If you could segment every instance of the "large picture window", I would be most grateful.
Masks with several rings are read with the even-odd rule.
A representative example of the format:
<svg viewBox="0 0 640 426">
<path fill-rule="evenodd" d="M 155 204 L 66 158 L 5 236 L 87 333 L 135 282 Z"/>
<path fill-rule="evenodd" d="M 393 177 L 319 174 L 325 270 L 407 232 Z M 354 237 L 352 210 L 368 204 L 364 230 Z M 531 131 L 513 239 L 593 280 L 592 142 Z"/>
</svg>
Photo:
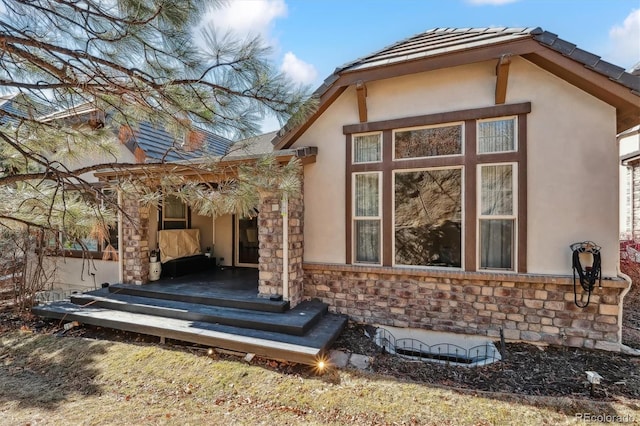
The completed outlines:
<svg viewBox="0 0 640 426">
<path fill-rule="evenodd" d="M 462 169 L 443 169 L 395 172 L 395 265 L 461 267 L 462 245 L 461 235 L 462 225 Z"/>
<path fill-rule="evenodd" d="M 526 272 L 527 229 L 526 224 L 526 158 L 527 114 L 532 110 L 529 102 L 371 122 L 344 125 L 343 131 L 347 138 L 346 167 L 347 204 L 351 210 L 346 216 L 346 243 L 347 263 L 395 266 L 457 268 L 467 271 L 485 270 Z"/>
</svg>

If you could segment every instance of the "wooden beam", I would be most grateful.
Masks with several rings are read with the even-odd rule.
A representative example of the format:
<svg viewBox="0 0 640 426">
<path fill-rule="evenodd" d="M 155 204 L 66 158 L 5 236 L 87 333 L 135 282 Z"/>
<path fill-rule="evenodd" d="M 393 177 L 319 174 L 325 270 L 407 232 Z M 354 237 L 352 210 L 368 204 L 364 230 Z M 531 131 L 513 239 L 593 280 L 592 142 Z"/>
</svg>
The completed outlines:
<svg viewBox="0 0 640 426">
<path fill-rule="evenodd" d="M 510 104 L 453 111 L 410 117 L 357 124 L 343 125 L 343 134 L 361 133 L 401 128 L 422 126 L 459 121 L 473 120 L 511 115 L 526 114 L 531 112 L 531 102 L 521 102 L 523 103 Z"/>
<path fill-rule="evenodd" d="M 507 86 L 508 80 L 509 68 L 511 61 L 511 54 L 505 54 L 500 57 L 496 66 L 496 75 L 495 98 L 495 105 L 504 104 L 506 100 Z"/>
<path fill-rule="evenodd" d="M 367 89 L 365 84 L 363 81 L 359 81 L 356 83 L 357 99 L 358 109 L 359 115 L 359 119 L 360 123 L 368 122 L 367 115 L 367 103 L 366 105 Z"/>
</svg>

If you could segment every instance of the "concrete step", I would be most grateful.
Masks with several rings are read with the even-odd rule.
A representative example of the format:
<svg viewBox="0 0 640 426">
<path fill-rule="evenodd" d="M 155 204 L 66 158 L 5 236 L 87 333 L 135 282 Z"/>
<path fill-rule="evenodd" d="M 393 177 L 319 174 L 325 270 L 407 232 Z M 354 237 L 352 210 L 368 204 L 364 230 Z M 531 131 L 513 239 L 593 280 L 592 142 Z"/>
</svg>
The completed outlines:
<svg viewBox="0 0 640 426">
<path fill-rule="evenodd" d="M 110 292 L 104 289 L 81 294 L 72 295 L 70 299 L 74 304 L 149 315 L 193 321 L 199 321 L 252 329 L 302 336 L 310 330 L 327 312 L 327 305 L 317 300 L 303 301 L 294 308 L 285 312 L 277 313 L 199 304 L 170 300 L 150 298 Z"/>
<path fill-rule="evenodd" d="M 77 321 L 81 323 L 167 338 L 235 351 L 254 354 L 271 359 L 279 359 L 311 365 L 315 365 L 319 357 L 324 355 L 348 322 L 346 317 L 333 314 L 326 314 L 303 336 L 298 336 L 261 330 L 257 330 L 199 321 L 195 321 L 128 312 L 90 306 L 81 306 L 64 300 L 34 307 L 31 311 L 36 315 L 68 321 Z"/>
<path fill-rule="evenodd" d="M 109 292 L 118 294 L 160 299 L 199 304 L 267 312 L 284 312 L 289 309 L 289 302 L 282 300 L 271 300 L 267 298 L 258 297 L 255 293 L 251 294 L 246 294 L 236 291 L 225 291 L 213 292 L 204 288 L 200 285 L 191 285 L 187 283 L 163 286 L 154 284 L 143 285 L 114 284 L 108 287 Z"/>
</svg>

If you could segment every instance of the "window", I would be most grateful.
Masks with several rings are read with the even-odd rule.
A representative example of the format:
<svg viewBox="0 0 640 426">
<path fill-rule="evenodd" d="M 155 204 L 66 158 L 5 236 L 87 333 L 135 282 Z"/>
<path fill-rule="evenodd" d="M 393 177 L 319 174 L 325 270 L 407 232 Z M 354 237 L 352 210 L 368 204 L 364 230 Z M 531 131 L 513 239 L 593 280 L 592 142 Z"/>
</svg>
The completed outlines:
<svg viewBox="0 0 640 426">
<path fill-rule="evenodd" d="M 478 121 L 478 154 L 504 152 L 511 152 L 516 150 L 516 139 L 515 135 L 516 121 L 515 117 L 504 119 L 482 120 Z"/>
<path fill-rule="evenodd" d="M 378 162 L 382 160 L 382 154 L 381 133 L 373 133 L 375 134 L 356 135 L 353 139 L 353 151 L 354 155 L 353 160 L 353 164 L 363 163 Z"/>
<path fill-rule="evenodd" d="M 395 176 L 394 198 L 395 202 L 395 265 L 461 267 L 462 197 L 462 169 L 456 169 L 432 169 L 416 171 L 396 171 Z"/>
<path fill-rule="evenodd" d="M 162 229 L 189 229 L 188 218 L 188 209 L 185 203 L 177 197 L 170 195 L 166 195 L 163 200 L 162 212 Z"/>
<path fill-rule="evenodd" d="M 347 263 L 395 266 L 460 268 L 467 271 L 488 270 L 526 272 L 526 116 L 532 110 L 529 102 L 348 125 L 342 127 L 347 139 L 346 192 L 351 214 L 346 216 L 346 243 Z"/>
<path fill-rule="evenodd" d="M 107 230 L 98 229 L 88 237 L 84 238 L 79 241 L 66 239 L 62 233 L 58 233 L 56 239 L 51 239 L 48 243 L 49 246 L 64 251 L 66 255 L 73 257 L 83 256 L 85 251 L 104 260 L 118 260 L 118 225 L 116 221 L 115 225 L 109 226 Z M 99 203 L 103 206 L 113 211 L 117 210 L 117 192 L 111 189 L 103 188 L 96 188 L 95 191 L 103 194 L 99 196 L 95 193 L 86 193 L 82 194 L 83 198 L 89 202 L 94 204 Z"/>
<path fill-rule="evenodd" d="M 354 182 L 354 203 L 353 207 L 354 227 L 354 255 L 356 263 L 368 263 L 379 264 L 381 260 L 381 254 L 380 250 L 381 242 L 380 175 L 381 174 L 380 173 L 370 173 L 354 174 L 353 178 Z"/>
<path fill-rule="evenodd" d="M 462 124 L 455 124 L 446 126 L 423 128 L 405 129 L 395 131 L 394 138 L 394 159 L 400 159 L 440 156 L 453 155 L 458 155 L 462 153 Z"/>
<path fill-rule="evenodd" d="M 513 270 L 514 264 L 514 239 L 516 231 L 516 214 L 514 200 L 514 184 L 515 164 L 499 164 L 495 165 L 479 165 L 480 198 L 478 219 L 479 221 L 480 269 L 492 269 Z"/>
</svg>

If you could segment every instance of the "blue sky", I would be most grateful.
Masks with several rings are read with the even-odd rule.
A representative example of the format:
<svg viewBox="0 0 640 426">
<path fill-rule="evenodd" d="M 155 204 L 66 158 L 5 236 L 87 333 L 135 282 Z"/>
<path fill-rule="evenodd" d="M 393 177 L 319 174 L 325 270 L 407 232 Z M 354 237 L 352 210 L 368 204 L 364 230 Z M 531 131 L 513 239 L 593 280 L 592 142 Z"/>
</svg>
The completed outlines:
<svg viewBox="0 0 640 426">
<path fill-rule="evenodd" d="M 231 30 L 241 35 L 260 34 L 273 50 L 273 62 L 296 82 L 315 88 L 338 66 L 415 34 L 437 27 L 539 27 L 557 34 L 562 38 L 615 64 L 628 69 L 640 61 L 640 0 L 231 0 L 225 8 L 213 11 L 203 19 L 225 30 Z M 269 131 L 278 127 L 274 120 L 267 120 L 262 130 Z"/>
</svg>

